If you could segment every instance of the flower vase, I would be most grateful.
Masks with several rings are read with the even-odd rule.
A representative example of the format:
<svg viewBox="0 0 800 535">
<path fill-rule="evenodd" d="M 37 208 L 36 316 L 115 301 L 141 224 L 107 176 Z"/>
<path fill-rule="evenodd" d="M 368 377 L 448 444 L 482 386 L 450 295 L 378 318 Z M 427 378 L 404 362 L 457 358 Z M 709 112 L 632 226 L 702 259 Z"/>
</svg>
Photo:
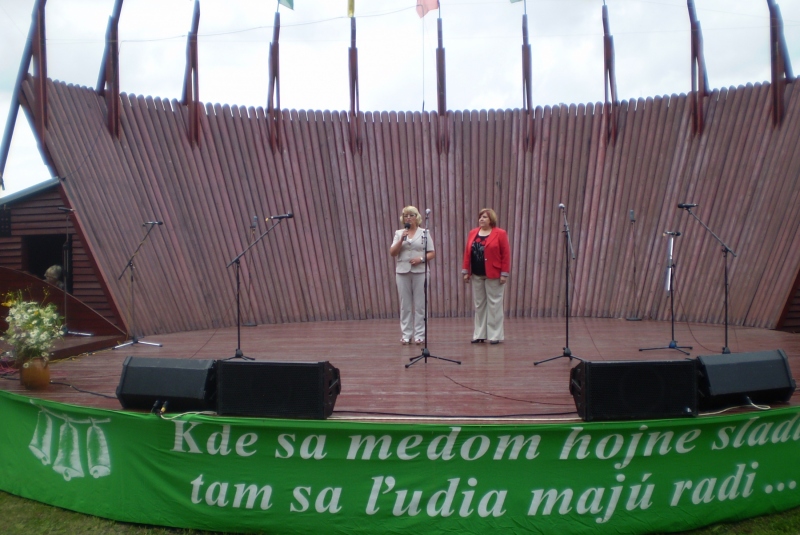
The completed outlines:
<svg viewBox="0 0 800 535">
<path fill-rule="evenodd" d="M 22 364 L 19 370 L 20 374 L 20 381 L 23 387 L 29 390 L 42 390 L 47 388 L 50 383 L 50 370 L 48 364 L 48 358 L 39 356 L 29 359 Z"/>
</svg>

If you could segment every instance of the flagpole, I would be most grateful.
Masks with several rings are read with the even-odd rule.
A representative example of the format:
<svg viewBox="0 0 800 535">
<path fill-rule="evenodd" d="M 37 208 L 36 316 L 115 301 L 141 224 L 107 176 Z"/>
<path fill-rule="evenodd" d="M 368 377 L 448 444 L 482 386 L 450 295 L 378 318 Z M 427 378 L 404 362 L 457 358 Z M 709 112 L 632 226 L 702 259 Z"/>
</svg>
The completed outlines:
<svg viewBox="0 0 800 535">
<path fill-rule="evenodd" d="M 424 115 L 425 109 L 425 33 L 426 35 L 425 21 L 424 17 L 421 19 L 422 23 L 423 32 L 422 37 L 422 112 Z"/>
</svg>

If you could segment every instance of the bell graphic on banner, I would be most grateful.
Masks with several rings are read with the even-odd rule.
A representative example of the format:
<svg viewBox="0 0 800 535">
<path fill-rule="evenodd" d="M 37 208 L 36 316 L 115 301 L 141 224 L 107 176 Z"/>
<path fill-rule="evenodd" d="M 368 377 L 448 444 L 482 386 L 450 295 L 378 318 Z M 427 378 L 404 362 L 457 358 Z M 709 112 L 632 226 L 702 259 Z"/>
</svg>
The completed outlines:
<svg viewBox="0 0 800 535">
<path fill-rule="evenodd" d="M 37 423 L 34 434 L 28 447 L 35 457 L 41 461 L 43 465 L 49 465 L 52 461 L 52 449 L 53 419 L 46 411 L 40 410 L 38 416 Z"/>
<path fill-rule="evenodd" d="M 81 463 L 80 448 L 80 437 L 77 428 L 69 421 L 65 421 L 60 428 L 59 436 L 58 453 L 52 469 L 59 473 L 68 481 L 75 477 L 84 477 L 85 474 Z"/>
<path fill-rule="evenodd" d="M 89 472 L 94 478 L 98 478 L 110 475 L 111 471 L 111 464 L 107 440 L 103 431 L 98 425 L 96 420 L 91 419 L 91 426 L 89 426 L 87 433 L 87 455 Z"/>
</svg>

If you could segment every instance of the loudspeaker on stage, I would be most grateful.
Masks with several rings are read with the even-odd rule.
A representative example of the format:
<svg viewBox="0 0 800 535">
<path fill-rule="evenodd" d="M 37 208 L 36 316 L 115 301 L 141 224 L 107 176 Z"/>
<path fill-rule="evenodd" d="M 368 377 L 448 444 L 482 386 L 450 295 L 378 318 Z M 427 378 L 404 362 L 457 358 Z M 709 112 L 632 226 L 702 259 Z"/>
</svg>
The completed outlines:
<svg viewBox="0 0 800 535">
<path fill-rule="evenodd" d="M 323 419 L 331 415 L 338 395 L 341 390 L 340 371 L 327 361 L 321 362 L 288 362 L 220 361 L 217 372 L 217 413 L 222 415 L 272 417 L 277 418 Z"/>
<path fill-rule="evenodd" d="M 672 361 L 613 361 L 599 362 L 583 361 L 570 371 L 570 392 L 573 396 L 578 414 L 584 421 L 603 421 L 668 418 L 696 416 L 698 408 L 696 363 L 692 360 Z"/>
<path fill-rule="evenodd" d="M 137 357 L 129 356 L 125 359 L 116 395 L 124 409 L 152 410 L 157 403 L 159 408 L 166 402 L 165 412 L 214 411 L 216 387 L 215 374 L 216 360 L 203 360 Z"/>
<path fill-rule="evenodd" d="M 700 375 L 700 392 L 699 402 L 702 410 L 752 403 L 763 403 L 788 402 L 795 390 L 796 386 L 789 366 L 787 357 L 782 349 L 747 353 L 697 356 Z"/>
</svg>

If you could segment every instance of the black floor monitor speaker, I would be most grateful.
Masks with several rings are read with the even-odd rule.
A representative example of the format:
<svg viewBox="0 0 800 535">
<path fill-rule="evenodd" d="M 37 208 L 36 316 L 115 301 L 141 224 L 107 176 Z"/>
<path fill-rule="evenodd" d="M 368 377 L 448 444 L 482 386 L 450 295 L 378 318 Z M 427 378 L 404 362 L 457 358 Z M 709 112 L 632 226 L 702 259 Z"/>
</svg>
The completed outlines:
<svg viewBox="0 0 800 535">
<path fill-rule="evenodd" d="M 748 404 L 748 400 L 757 403 L 788 402 L 795 390 L 796 386 L 785 354 L 781 349 L 749 353 L 723 354 L 697 357 L 700 374 L 700 408 L 704 410 L 735 405 Z"/>
<path fill-rule="evenodd" d="M 684 417 L 697 415 L 697 376 L 696 363 L 691 360 L 676 361 L 617 361 L 597 362 L 583 361 L 571 370 L 570 387 L 579 416 L 586 421 L 603 421 Z"/>
<path fill-rule="evenodd" d="M 217 412 L 221 415 L 250 416 L 281 418 L 312 419 L 324 419 L 331 415 L 341 387 L 339 370 L 326 361 L 322 362 L 259 362 L 219 361 L 218 366 L 218 383 Z"/>
<path fill-rule="evenodd" d="M 172 359 L 168 358 L 149 358 L 129 356 L 125 360 L 116 394 L 123 408 L 152 410 L 157 404 L 159 408 L 166 401 L 165 410 L 170 412 L 215 411 L 215 360 Z"/>
</svg>

